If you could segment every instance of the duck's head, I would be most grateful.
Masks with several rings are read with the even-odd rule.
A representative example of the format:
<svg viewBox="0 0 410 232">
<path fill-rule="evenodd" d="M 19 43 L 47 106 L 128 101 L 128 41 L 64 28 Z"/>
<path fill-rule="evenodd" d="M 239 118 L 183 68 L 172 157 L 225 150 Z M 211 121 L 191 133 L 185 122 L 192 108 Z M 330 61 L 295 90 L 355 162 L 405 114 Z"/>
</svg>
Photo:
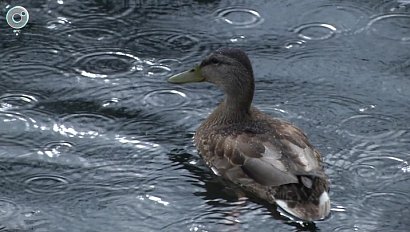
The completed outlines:
<svg viewBox="0 0 410 232">
<path fill-rule="evenodd" d="M 174 83 L 207 82 L 213 83 L 222 89 L 228 95 L 236 95 L 239 93 L 244 93 L 253 96 L 254 86 L 253 72 L 250 60 L 249 59 L 245 52 L 237 48 L 222 48 L 215 51 L 205 58 L 200 64 L 189 70 L 175 75 L 169 78 L 167 82 Z"/>
</svg>

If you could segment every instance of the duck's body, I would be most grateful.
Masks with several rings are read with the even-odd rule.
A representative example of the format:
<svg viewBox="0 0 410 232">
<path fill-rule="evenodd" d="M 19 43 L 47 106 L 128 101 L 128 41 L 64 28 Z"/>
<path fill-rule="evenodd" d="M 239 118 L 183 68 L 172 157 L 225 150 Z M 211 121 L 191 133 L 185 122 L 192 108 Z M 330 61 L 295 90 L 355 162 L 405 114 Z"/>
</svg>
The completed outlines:
<svg viewBox="0 0 410 232">
<path fill-rule="evenodd" d="M 206 81 L 216 84 L 225 91 L 225 99 L 201 125 L 194 136 L 195 143 L 202 157 L 213 172 L 238 185 L 262 199 L 277 204 L 288 213 L 302 220 L 315 220 L 322 219 L 328 215 L 330 210 L 330 202 L 328 194 L 329 185 L 321 164 L 319 152 L 309 143 L 307 137 L 302 131 L 291 124 L 271 117 L 251 106 L 254 90 L 253 70 L 245 53 L 238 49 L 220 49 L 204 60 L 200 66 L 188 72 L 171 77 L 170 82 L 179 83 L 197 81 Z"/>
</svg>

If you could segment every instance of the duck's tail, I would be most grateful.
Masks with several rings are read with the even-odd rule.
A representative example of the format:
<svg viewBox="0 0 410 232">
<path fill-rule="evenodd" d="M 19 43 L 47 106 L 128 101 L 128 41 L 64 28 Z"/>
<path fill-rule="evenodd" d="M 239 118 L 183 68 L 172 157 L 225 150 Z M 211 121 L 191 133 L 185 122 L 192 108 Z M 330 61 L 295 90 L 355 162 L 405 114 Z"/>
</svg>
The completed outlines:
<svg viewBox="0 0 410 232">
<path fill-rule="evenodd" d="M 275 201 L 277 205 L 287 213 L 301 220 L 308 221 L 320 220 L 326 218 L 330 212 L 330 199 L 328 193 L 328 184 L 326 180 L 319 177 L 305 176 L 298 176 L 299 182 L 280 186 L 275 194 Z"/>
</svg>

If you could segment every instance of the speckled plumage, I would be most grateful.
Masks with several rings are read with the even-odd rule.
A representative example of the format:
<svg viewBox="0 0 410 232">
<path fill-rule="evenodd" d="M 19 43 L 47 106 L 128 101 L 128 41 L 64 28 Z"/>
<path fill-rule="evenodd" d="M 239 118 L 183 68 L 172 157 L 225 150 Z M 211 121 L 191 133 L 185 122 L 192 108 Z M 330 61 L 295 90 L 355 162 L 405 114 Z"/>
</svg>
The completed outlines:
<svg viewBox="0 0 410 232">
<path fill-rule="evenodd" d="M 215 173 L 240 186 L 247 191 L 271 203 L 277 203 L 292 215 L 304 220 L 314 220 L 321 219 L 327 216 L 330 210 L 330 202 L 328 198 L 329 183 L 321 165 L 320 154 L 309 142 L 305 134 L 298 128 L 287 122 L 273 118 L 251 106 L 254 90 L 253 72 L 250 61 L 244 52 L 238 49 L 225 48 L 216 51 L 201 62 L 200 69 L 200 74 L 206 81 L 216 84 L 225 92 L 225 98 L 213 112 L 201 125 L 196 132 L 194 140 L 199 152 L 206 163 Z"/>
</svg>

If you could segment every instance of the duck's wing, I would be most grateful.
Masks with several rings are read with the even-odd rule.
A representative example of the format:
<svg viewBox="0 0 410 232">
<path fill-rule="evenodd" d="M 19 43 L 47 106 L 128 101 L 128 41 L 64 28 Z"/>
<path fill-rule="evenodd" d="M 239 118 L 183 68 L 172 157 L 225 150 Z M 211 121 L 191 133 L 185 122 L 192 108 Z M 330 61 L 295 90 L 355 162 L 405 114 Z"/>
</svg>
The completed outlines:
<svg viewBox="0 0 410 232">
<path fill-rule="evenodd" d="M 219 133 L 210 135 L 210 137 L 202 140 L 205 143 L 199 146 L 202 155 L 215 172 L 224 173 L 227 169 L 237 167 L 242 171 L 250 178 L 260 184 L 268 186 L 277 186 L 290 183 L 299 183 L 298 176 L 325 176 L 320 165 L 320 158 L 319 154 L 309 143 L 306 136 L 299 129 L 288 123 L 281 121 L 274 121 L 274 125 L 262 130 L 258 129 L 255 131 L 248 129 L 228 135 Z"/>
<path fill-rule="evenodd" d="M 237 133 L 229 135 L 219 134 L 212 134 L 207 138 L 202 138 L 197 144 L 201 154 L 204 159 L 216 174 L 225 176 L 235 182 L 240 182 L 240 184 L 245 184 L 249 182 L 256 182 L 265 186 L 278 186 L 290 183 L 297 183 L 301 180 L 297 179 L 299 175 L 314 176 L 321 176 L 323 173 L 319 163 L 317 151 L 307 144 L 303 143 L 303 139 L 298 138 L 300 130 L 296 129 L 297 136 L 292 132 L 276 133 L 274 130 L 266 133 L 257 133 L 247 130 L 242 133 Z"/>
<path fill-rule="evenodd" d="M 330 202 L 328 194 L 328 185 L 327 178 L 320 164 L 320 155 L 309 143 L 305 135 L 298 129 L 290 124 L 284 123 L 281 128 L 276 126 L 276 130 L 265 133 L 255 133 L 248 131 L 231 135 L 215 134 L 211 136 L 213 142 L 208 146 L 198 146 L 207 149 L 200 149 L 202 156 L 214 172 L 242 186 L 261 197 L 269 201 L 273 200 L 285 211 L 298 218 L 306 220 L 315 220 L 325 218 L 330 212 Z"/>
</svg>

